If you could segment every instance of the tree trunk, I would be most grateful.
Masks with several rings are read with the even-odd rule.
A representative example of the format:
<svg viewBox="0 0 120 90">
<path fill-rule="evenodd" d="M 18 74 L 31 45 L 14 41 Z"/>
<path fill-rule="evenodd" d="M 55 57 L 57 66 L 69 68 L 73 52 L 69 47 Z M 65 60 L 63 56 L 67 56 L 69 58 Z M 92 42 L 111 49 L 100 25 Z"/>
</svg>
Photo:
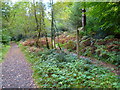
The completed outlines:
<svg viewBox="0 0 120 90">
<path fill-rule="evenodd" d="M 84 31 L 85 31 L 86 19 L 86 10 L 84 9 L 82 9 L 82 26 Z"/>
<path fill-rule="evenodd" d="M 77 43 L 77 49 L 76 50 L 78 59 L 79 57 L 79 31 L 77 27 L 76 37 L 77 41 L 76 45 Z"/>
<path fill-rule="evenodd" d="M 59 35 L 57 36 L 58 38 L 58 46 L 60 50 L 62 50 L 60 46 L 59 39 Z M 54 21 L 55 25 L 54 25 L 56 29 L 57 33 L 59 32 L 57 28 L 55 20 Z"/>
<path fill-rule="evenodd" d="M 34 13 L 36 24 L 36 30 L 38 31 L 39 26 L 37 17 L 36 12 L 35 4 L 35 0 L 33 0 L 34 8 Z"/>
<path fill-rule="evenodd" d="M 55 36 L 54 23 L 54 19 L 53 6 L 53 0 L 51 0 L 51 7 L 52 5 L 51 10 L 51 19 L 52 17 L 51 24 L 51 39 L 52 49 L 55 48 Z"/>
<path fill-rule="evenodd" d="M 43 29 L 45 29 L 45 25 L 44 18 L 44 7 L 42 5 L 42 19 Z M 48 40 L 47 36 L 47 32 L 45 31 L 46 44 L 47 48 L 50 49 Z"/>
<path fill-rule="evenodd" d="M 46 44 L 47 48 L 50 49 L 47 36 L 47 32 L 45 32 Z"/>
<path fill-rule="evenodd" d="M 38 19 L 37 18 L 35 5 L 35 0 L 33 0 L 34 8 L 34 13 L 36 24 L 36 31 L 38 31 L 37 41 L 36 42 L 36 46 L 39 47 L 38 43 L 39 43 L 40 32 L 39 29 Z"/>
</svg>

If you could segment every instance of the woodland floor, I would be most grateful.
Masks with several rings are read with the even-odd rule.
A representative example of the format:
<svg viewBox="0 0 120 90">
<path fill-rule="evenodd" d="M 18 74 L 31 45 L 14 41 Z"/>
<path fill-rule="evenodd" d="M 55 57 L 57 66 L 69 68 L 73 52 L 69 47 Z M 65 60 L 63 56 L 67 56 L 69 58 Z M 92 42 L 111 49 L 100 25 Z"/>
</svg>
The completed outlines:
<svg viewBox="0 0 120 90">
<path fill-rule="evenodd" d="M 80 56 L 80 58 L 83 58 L 88 60 L 92 62 L 90 63 L 96 64 L 96 65 L 104 67 L 109 69 L 109 70 L 117 75 L 120 75 L 120 68 L 116 68 L 118 67 L 112 64 L 107 63 L 102 61 L 97 60 L 94 58 L 84 56 Z M 76 56 L 78 55 L 75 53 L 70 52 L 72 54 Z M 66 52 L 67 51 L 68 54 L 68 51 L 66 50 L 64 50 Z"/>
<path fill-rule="evenodd" d="M 36 88 L 36 86 L 34 82 L 32 77 L 32 73 L 33 73 L 30 67 L 30 64 L 26 62 L 25 58 L 23 54 L 20 50 L 18 46 L 16 45 L 18 44 L 13 43 L 12 42 L 11 47 L 7 55 L 6 56 L 5 60 L 2 64 L 2 87 L 5 88 Z M 89 58 L 88 57 L 80 56 L 80 58 L 83 58 L 91 60 L 91 62 L 95 64 L 100 65 L 109 69 L 113 72 L 117 74 L 118 75 L 120 75 L 120 70 L 115 67 L 117 66 L 110 64 L 108 64 L 104 62 Z M 75 55 L 77 54 L 72 53 Z"/>
<path fill-rule="evenodd" d="M 2 87 L 5 88 L 36 88 L 36 86 L 33 80 L 32 75 L 32 71 L 30 67 L 30 64 L 26 62 L 25 58 L 23 54 L 20 50 L 18 46 L 16 45 L 18 44 L 13 43 L 12 42 L 11 47 L 7 55 L 6 56 L 5 60 L 2 64 Z"/>
<path fill-rule="evenodd" d="M 80 56 L 80 58 L 82 58 L 89 59 L 92 63 L 97 65 L 100 66 L 107 68 L 112 72 L 116 74 L 116 75 L 120 75 L 120 68 L 117 68 L 115 65 L 111 64 L 101 61 L 96 60 L 96 59 L 83 56 Z"/>
</svg>

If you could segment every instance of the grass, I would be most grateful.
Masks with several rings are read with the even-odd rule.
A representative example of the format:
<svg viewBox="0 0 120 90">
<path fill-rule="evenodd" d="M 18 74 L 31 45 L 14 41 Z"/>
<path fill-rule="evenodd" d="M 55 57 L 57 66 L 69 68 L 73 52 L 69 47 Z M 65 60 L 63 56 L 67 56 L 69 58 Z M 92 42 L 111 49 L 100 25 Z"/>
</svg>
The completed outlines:
<svg viewBox="0 0 120 90">
<path fill-rule="evenodd" d="M 2 63 L 6 54 L 8 51 L 10 47 L 10 45 L 5 44 L 7 45 L 1 44 L 0 45 L 0 55 L 1 59 L 0 57 L 0 63 Z"/>
</svg>

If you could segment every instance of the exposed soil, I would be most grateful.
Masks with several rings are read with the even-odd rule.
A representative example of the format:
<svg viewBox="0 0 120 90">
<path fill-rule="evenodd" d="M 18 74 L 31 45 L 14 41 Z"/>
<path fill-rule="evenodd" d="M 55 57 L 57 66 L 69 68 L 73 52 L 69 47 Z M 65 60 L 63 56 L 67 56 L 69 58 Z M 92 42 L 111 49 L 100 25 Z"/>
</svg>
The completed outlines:
<svg viewBox="0 0 120 90">
<path fill-rule="evenodd" d="M 16 45 L 18 44 L 13 43 L 12 42 L 11 47 L 6 57 L 4 62 L 2 64 L 2 88 L 36 88 L 36 86 L 32 77 L 32 73 L 33 73 L 30 67 L 30 64 L 26 62 L 25 58 L 23 54 L 20 50 L 18 46 Z"/>
</svg>

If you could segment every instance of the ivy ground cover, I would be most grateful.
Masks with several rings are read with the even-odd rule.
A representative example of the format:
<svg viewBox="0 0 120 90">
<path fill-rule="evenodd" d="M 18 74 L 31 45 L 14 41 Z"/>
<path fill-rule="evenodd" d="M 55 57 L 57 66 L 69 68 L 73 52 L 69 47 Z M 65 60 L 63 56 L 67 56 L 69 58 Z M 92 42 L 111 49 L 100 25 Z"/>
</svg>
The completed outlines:
<svg viewBox="0 0 120 90">
<path fill-rule="evenodd" d="M 119 77 L 105 68 L 98 66 L 97 66 L 93 64 L 88 60 L 84 59 L 77 59 L 77 57 L 70 54 L 67 54 L 61 51 L 57 50 L 46 50 L 35 53 L 36 52 L 29 52 L 27 48 L 22 46 L 22 48 L 23 48 L 28 61 L 31 62 L 33 70 L 34 71 L 33 76 L 38 86 L 42 88 L 120 88 Z"/>
</svg>

